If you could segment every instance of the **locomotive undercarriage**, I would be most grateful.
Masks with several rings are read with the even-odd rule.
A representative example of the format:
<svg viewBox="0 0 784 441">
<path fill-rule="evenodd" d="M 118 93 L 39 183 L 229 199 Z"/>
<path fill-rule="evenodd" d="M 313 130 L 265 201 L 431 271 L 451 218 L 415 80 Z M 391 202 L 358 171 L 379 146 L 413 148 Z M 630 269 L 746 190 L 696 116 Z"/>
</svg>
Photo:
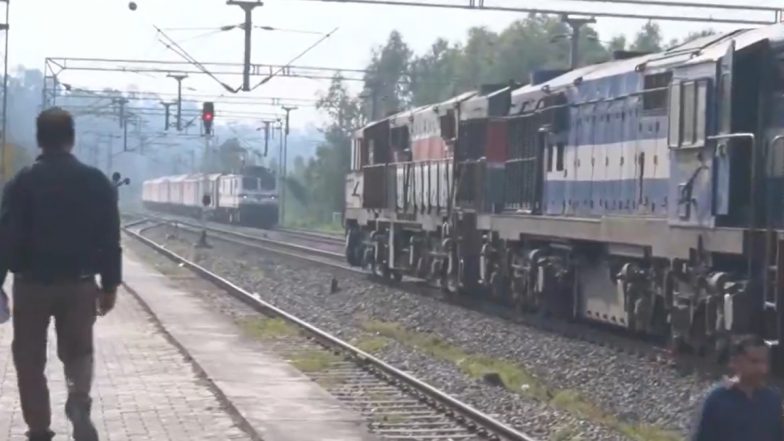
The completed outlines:
<svg viewBox="0 0 784 441">
<path fill-rule="evenodd" d="M 682 260 L 657 258 L 643 254 L 636 256 L 612 254 L 604 243 L 557 241 L 544 238 L 523 238 L 519 240 L 503 240 L 486 231 L 478 240 L 459 233 L 448 221 L 435 231 L 424 231 L 410 225 L 375 220 L 363 228 L 351 223 L 347 230 L 347 259 L 351 265 L 364 267 L 377 276 L 400 281 L 404 275 L 425 280 L 453 296 L 476 296 L 513 308 L 519 313 L 533 313 L 566 320 L 584 320 L 626 329 L 632 333 L 669 340 L 677 350 L 720 354 L 730 334 L 754 331 L 754 324 L 738 318 L 754 316 L 749 311 L 753 302 L 742 259 L 724 259 L 714 265 L 709 258 Z"/>
</svg>

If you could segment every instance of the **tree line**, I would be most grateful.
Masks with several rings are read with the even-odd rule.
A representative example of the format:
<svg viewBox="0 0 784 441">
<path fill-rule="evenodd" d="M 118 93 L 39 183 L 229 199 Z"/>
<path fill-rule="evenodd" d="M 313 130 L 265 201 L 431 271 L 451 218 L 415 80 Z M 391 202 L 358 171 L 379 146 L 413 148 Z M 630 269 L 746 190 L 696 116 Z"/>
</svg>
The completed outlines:
<svg viewBox="0 0 784 441">
<path fill-rule="evenodd" d="M 399 31 L 391 32 L 385 44 L 374 48 L 364 79 L 364 88 L 358 96 L 351 96 L 339 74 L 333 81 L 318 103 L 318 108 L 328 116 L 329 123 L 323 128 L 324 140 L 318 149 L 315 157 L 306 162 L 298 158 L 288 183 L 294 200 L 290 201 L 291 218 L 306 224 L 329 223 L 333 213 L 341 211 L 343 206 L 344 180 L 349 167 L 352 132 L 374 116 L 380 117 L 409 108 L 438 102 L 485 84 L 525 83 L 532 71 L 542 69 L 563 69 L 569 67 L 571 30 L 559 17 L 532 14 L 497 33 L 481 26 L 469 29 L 464 42 L 452 42 L 439 38 L 423 54 L 414 54 Z M 610 60 L 614 51 L 625 50 L 645 52 L 655 52 L 713 33 L 710 29 L 690 34 L 685 39 L 664 41 L 660 26 L 654 22 L 648 22 L 630 39 L 622 35 L 603 41 L 594 27 L 583 27 L 578 45 L 580 65 L 588 65 Z"/>
</svg>

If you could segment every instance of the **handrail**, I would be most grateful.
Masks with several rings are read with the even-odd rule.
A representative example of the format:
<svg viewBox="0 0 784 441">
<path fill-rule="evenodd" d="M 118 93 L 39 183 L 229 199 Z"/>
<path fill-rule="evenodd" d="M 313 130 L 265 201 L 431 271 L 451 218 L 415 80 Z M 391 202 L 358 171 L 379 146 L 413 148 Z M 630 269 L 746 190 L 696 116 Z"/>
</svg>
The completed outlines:
<svg viewBox="0 0 784 441">
<path fill-rule="evenodd" d="M 756 230 L 756 205 L 755 198 L 757 182 L 756 170 L 754 158 L 754 153 L 756 149 L 756 136 L 754 133 L 742 132 L 738 133 L 720 134 L 706 137 L 706 140 L 715 141 L 744 138 L 751 140 L 752 162 L 752 172 L 750 189 L 749 200 L 751 205 L 750 222 L 749 228 L 752 232 Z M 714 155 L 715 157 L 718 152 L 718 147 Z"/>
</svg>

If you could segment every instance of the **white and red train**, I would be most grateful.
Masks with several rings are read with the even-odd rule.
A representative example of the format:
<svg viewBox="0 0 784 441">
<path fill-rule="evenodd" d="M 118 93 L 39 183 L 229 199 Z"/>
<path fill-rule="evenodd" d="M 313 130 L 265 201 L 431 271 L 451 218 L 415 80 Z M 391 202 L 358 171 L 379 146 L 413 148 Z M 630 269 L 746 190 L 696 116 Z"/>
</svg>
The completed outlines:
<svg viewBox="0 0 784 441">
<path fill-rule="evenodd" d="M 252 173 L 240 174 L 205 174 L 201 173 L 161 177 L 143 182 L 142 201 L 146 209 L 199 218 L 205 206 L 208 219 L 223 222 L 263 228 L 269 228 L 277 225 L 278 215 L 278 196 L 274 176 L 267 174 Z M 206 195 L 209 195 L 209 204 L 204 205 Z"/>
</svg>

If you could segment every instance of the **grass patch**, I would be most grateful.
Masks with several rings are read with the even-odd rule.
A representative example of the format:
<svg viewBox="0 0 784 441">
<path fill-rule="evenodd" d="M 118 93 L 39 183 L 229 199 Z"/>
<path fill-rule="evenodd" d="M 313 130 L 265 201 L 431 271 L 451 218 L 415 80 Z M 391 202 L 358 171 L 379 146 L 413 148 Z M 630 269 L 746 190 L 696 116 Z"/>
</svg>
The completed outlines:
<svg viewBox="0 0 784 441">
<path fill-rule="evenodd" d="M 569 427 L 562 428 L 557 431 L 549 438 L 553 441 L 575 441 L 580 440 L 579 436 L 576 432 L 575 428 L 571 426 L 567 426 Z"/>
<path fill-rule="evenodd" d="M 366 335 L 352 342 L 353 345 L 361 350 L 372 354 L 382 350 L 392 342 L 389 338 L 380 336 L 372 336 Z"/>
<path fill-rule="evenodd" d="M 298 330 L 281 318 L 267 318 L 265 317 L 255 318 L 240 319 L 239 323 L 240 327 L 247 333 L 253 337 L 260 340 L 298 335 Z"/>
<path fill-rule="evenodd" d="M 315 382 L 324 388 L 328 390 L 334 388 L 336 388 L 341 385 L 345 383 L 345 379 L 337 377 L 329 376 L 315 378 Z"/>
<path fill-rule="evenodd" d="M 626 423 L 606 412 L 573 390 L 559 390 L 551 388 L 541 381 L 532 373 L 522 366 L 506 360 L 469 353 L 432 335 L 410 331 L 395 323 L 368 320 L 363 322 L 363 328 L 380 336 L 393 339 L 399 342 L 427 353 L 436 358 L 453 363 L 462 371 L 470 377 L 480 379 L 489 374 L 495 374 L 499 376 L 505 388 L 513 392 L 548 403 L 552 406 L 571 413 L 581 418 L 610 428 L 638 441 L 678 441 L 682 439 L 678 434 L 647 425 Z M 574 434 L 568 427 L 555 433 L 552 439 L 565 441 L 573 439 Z"/>
<path fill-rule="evenodd" d="M 292 365 L 301 371 L 307 373 L 320 372 L 328 369 L 331 364 L 341 359 L 337 356 L 323 350 L 314 349 L 312 350 L 304 350 L 293 355 L 290 361 Z"/>
</svg>

